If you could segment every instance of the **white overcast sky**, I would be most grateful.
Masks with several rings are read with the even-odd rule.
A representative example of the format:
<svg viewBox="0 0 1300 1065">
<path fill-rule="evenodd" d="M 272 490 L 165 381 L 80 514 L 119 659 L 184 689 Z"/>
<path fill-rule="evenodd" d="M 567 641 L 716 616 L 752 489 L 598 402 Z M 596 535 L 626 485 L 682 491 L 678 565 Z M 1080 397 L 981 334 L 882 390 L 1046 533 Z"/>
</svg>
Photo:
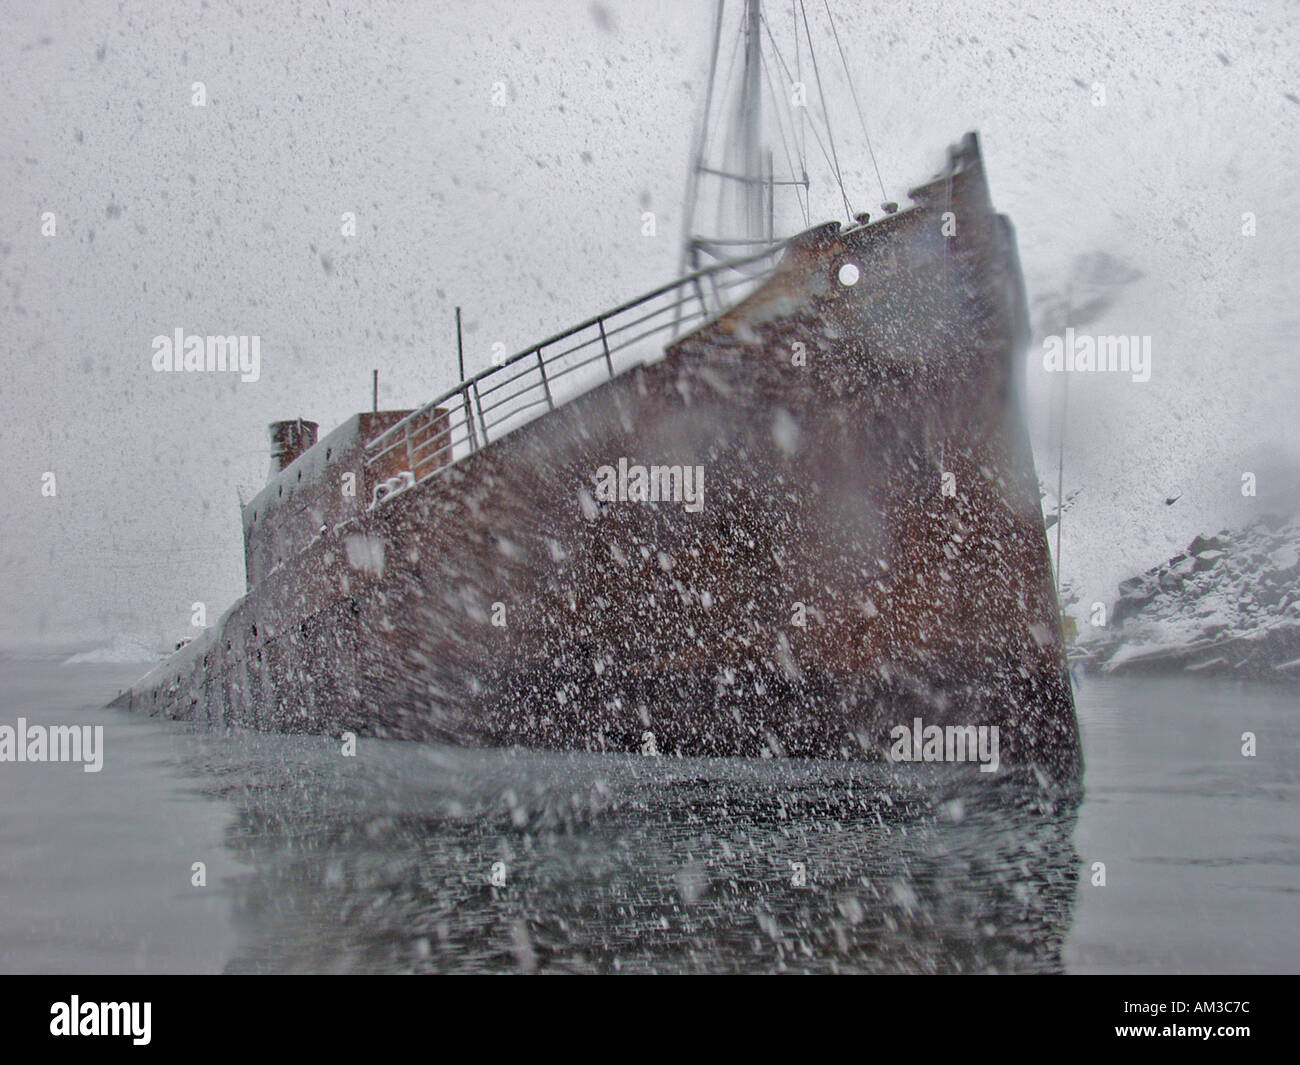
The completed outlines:
<svg viewBox="0 0 1300 1065">
<path fill-rule="evenodd" d="M 243 589 L 237 486 L 256 489 L 267 475 L 267 422 L 302 415 L 329 427 L 369 404 L 370 369 L 380 369 L 382 407 L 415 406 L 455 382 L 454 305 L 465 307 L 469 369 L 485 366 L 496 340 L 512 350 L 673 276 L 677 263 L 685 172 L 706 73 L 712 5 L 699 1 L 477 0 L 473 3 L 110 2 L 0 1 L 0 492 L 0 643 L 100 639 L 113 632 L 181 636 L 197 599 L 214 619 Z M 1091 597 L 1109 597 L 1116 580 L 1165 557 L 1201 530 L 1240 520 L 1295 489 L 1300 204 L 1294 152 L 1300 141 L 1300 4 L 859 2 L 832 4 L 891 198 L 935 172 L 945 147 L 970 128 L 981 131 L 995 201 L 1016 223 L 1030 296 L 1045 324 L 1063 293 L 1094 308 L 1089 330 L 1153 336 L 1153 379 L 1074 378 L 1065 483 L 1080 494 L 1065 527 L 1065 573 Z M 150 339 L 174 330 L 262 336 L 261 381 L 152 373 Z M 880 195 L 819 0 L 808 3 L 853 206 L 874 209 Z M 1041 475 L 1055 484 L 1055 443 L 1047 415 L 1061 378 L 1045 378 L 1035 346 L 1025 375 Z M 1260 501 L 1240 500 L 1242 471 L 1260 475 Z M 838 218 L 836 190 L 822 185 L 819 214 Z M 343 211 L 357 212 L 358 237 L 339 235 Z M 191 82 L 206 83 L 208 107 L 190 106 Z M 658 237 L 640 235 L 645 209 L 657 212 Z M 41 498 L 43 472 L 56 472 L 58 497 Z M 496 81 L 509 85 L 508 107 L 490 106 Z M 40 236 L 44 211 L 57 214 L 57 238 Z M 1242 212 L 1258 215 L 1258 236 L 1241 236 Z M 1106 106 L 1092 106 L 1092 83 L 1105 84 Z M 789 4 L 774 4 L 773 22 L 788 25 Z"/>
</svg>

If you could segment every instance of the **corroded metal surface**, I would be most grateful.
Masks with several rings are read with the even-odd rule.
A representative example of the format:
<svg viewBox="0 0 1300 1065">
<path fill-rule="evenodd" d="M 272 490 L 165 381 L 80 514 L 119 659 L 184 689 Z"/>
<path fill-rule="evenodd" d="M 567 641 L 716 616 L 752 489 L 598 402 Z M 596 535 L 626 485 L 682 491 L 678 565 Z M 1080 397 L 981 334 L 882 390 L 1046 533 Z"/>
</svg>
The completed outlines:
<svg viewBox="0 0 1300 1065">
<path fill-rule="evenodd" d="M 267 570 L 209 639 L 158 670 L 122 700 L 160 714 L 254 727 L 562 748 L 878 759 L 888 750 L 890 729 L 900 724 L 998 725 L 1003 762 L 1033 763 L 1067 777 L 1079 769 L 1079 745 L 1034 470 L 1017 394 L 1019 357 L 1026 339 L 1024 296 L 1010 224 L 991 210 L 977 146 L 969 139 L 949 175 L 912 193 L 917 206 L 870 226 L 823 226 L 792 242 L 776 274 L 739 306 L 670 347 L 662 361 L 616 376 L 378 506 L 358 508 Z M 704 506 L 598 499 L 597 471 L 620 462 L 703 468 Z M 856 284 L 840 283 L 845 264 L 858 268 Z M 942 232 L 949 211 L 957 234 Z"/>
</svg>

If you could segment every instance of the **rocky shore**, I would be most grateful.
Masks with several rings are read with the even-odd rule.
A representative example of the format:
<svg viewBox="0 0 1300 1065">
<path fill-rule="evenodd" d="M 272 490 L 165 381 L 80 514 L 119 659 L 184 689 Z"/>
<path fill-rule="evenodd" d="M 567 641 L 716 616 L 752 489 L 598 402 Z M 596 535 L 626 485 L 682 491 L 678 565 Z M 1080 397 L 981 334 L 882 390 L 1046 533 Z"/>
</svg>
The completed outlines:
<svg viewBox="0 0 1300 1065">
<path fill-rule="evenodd" d="M 1197 536 L 1181 554 L 1119 585 L 1119 594 L 1105 626 L 1086 627 L 1078 646 L 1086 655 L 1086 668 L 1108 674 L 1182 671 L 1257 679 L 1300 681 L 1300 520 L 1266 516 L 1245 529 Z"/>
</svg>

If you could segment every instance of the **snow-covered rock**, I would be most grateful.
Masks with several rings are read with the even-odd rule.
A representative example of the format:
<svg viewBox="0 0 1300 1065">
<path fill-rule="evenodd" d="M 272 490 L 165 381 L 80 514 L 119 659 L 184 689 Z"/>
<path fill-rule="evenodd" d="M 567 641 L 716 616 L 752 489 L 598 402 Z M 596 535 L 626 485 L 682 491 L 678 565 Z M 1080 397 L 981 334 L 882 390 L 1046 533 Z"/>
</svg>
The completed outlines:
<svg viewBox="0 0 1300 1065">
<path fill-rule="evenodd" d="M 1197 536 L 1183 553 L 1121 584 L 1108 626 L 1083 641 L 1090 667 L 1105 673 L 1184 671 L 1247 677 L 1300 680 L 1300 519 L 1264 518 L 1239 531 L 1223 530 L 1213 536 Z"/>
</svg>

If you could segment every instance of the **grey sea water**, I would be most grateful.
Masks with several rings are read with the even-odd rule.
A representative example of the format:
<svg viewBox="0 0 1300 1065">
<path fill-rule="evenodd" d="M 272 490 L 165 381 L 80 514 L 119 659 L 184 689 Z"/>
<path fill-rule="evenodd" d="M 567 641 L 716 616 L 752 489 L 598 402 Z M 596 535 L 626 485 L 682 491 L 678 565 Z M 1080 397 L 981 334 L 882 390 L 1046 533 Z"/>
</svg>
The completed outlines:
<svg viewBox="0 0 1300 1065">
<path fill-rule="evenodd" d="M 73 764 L 0 764 L 0 970 L 8 972 L 841 971 L 1295 972 L 1300 954 L 1300 718 L 1295 690 L 1192 679 L 1083 681 L 1077 695 L 1087 763 L 1083 794 L 1062 794 L 1034 780 L 940 771 L 895 775 L 876 767 L 830 762 L 713 760 L 453 749 L 365 739 L 348 758 L 334 739 L 204 730 L 101 708 L 141 667 L 0 660 L 0 722 L 104 724 L 104 768 L 94 775 Z M 1246 730 L 1258 737 L 1255 758 L 1240 753 Z M 204 862 L 206 885 L 193 885 L 195 862 Z"/>
</svg>

